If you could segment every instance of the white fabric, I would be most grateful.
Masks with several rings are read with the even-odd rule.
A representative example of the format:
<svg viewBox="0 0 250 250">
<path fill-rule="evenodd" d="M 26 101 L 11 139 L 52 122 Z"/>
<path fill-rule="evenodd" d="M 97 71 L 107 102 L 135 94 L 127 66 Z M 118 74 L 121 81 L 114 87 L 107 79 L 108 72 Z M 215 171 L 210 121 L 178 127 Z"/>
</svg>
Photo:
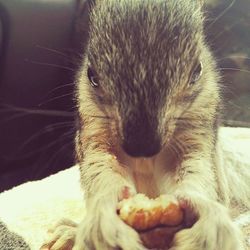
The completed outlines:
<svg viewBox="0 0 250 250">
<path fill-rule="evenodd" d="M 56 222 L 63 218 L 69 218 L 77 222 L 84 216 L 84 204 L 79 182 L 79 170 L 77 166 L 73 167 L 39 181 L 29 182 L 14 188 L 1 194 L 0 195 L 0 220 L 2 221 L 8 226 L 9 230 L 21 235 L 32 249 L 38 250 L 44 241 L 48 228 Z"/>
</svg>

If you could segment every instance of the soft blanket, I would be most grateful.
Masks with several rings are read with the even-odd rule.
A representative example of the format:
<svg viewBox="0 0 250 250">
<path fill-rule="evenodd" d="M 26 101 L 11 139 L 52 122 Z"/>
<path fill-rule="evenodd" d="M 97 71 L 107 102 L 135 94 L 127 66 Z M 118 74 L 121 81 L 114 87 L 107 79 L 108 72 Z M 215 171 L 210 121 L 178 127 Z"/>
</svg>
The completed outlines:
<svg viewBox="0 0 250 250">
<path fill-rule="evenodd" d="M 62 218 L 68 218 L 77 222 L 83 218 L 85 213 L 83 192 L 80 190 L 79 175 L 79 171 L 78 166 L 75 166 L 39 181 L 29 182 L 2 193 L 0 195 L 0 231 L 0 250 L 38 250 L 46 238 L 46 233 L 48 228 Z M 222 143 L 222 147 L 224 152 L 225 164 L 237 164 L 241 167 L 244 166 L 250 169 L 250 129 L 242 128 L 221 128 L 219 134 L 219 139 Z M 232 214 L 236 223 L 240 225 L 245 235 L 246 245 L 246 249 L 250 250 L 250 211 L 235 205 L 232 209 Z"/>
</svg>

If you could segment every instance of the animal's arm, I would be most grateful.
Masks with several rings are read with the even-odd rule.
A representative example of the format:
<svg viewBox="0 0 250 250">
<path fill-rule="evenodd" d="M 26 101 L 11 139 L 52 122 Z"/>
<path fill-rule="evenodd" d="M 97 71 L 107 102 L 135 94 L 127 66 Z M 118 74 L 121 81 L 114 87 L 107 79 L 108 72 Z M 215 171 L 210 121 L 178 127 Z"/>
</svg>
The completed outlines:
<svg viewBox="0 0 250 250">
<path fill-rule="evenodd" d="M 201 249 L 225 249 L 231 250 L 236 249 L 242 249 L 241 238 L 241 234 L 238 228 L 233 223 L 229 215 L 228 209 L 220 202 L 219 197 L 218 182 L 217 178 L 220 178 L 217 172 L 217 167 L 214 160 L 215 149 L 214 145 L 214 137 L 210 137 L 207 133 L 200 133 L 200 138 L 196 145 L 196 150 L 191 151 L 192 147 L 190 147 L 190 152 L 183 156 L 183 160 L 176 172 L 177 178 L 177 186 L 175 193 L 181 206 L 185 210 L 186 224 L 190 226 L 195 223 L 190 229 L 180 231 L 174 238 L 174 249 L 192 249 L 196 250 Z M 196 138 L 190 138 L 186 140 L 194 143 Z M 193 132 L 188 134 L 195 136 L 195 129 Z M 193 240 L 194 234 L 197 240 Z"/>
<path fill-rule="evenodd" d="M 104 205 L 104 200 L 109 200 L 109 207 L 111 203 L 116 206 L 119 198 L 121 198 L 122 192 L 124 189 L 124 187 L 129 187 L 131 192 L 135 192 L 134 187 L 126 171 L 121 165 L 118 161 L 117 158 L 112 150 L 111 145 L 110 137 L 104 132 L 95 134 L 87 132 L 88 126 L 84 131 L 84 133 L 81 137 L 78 133 L 77 138 L 79 144 L 81 139 L 85 144 L 78 147 L 78 156 L 80 168 L 81 176 L 81 184 L 84 190 L 87 204 L 93 204 L 92 200 L 97 200 Z M 90 134 L 92 137 L 85 136 Z M 80 153 L 79 150 L 84 150 Z"/>
<path fill-rule="evenodd" d="M 182 161 L 176 170 L 176 174 L 177 186 L 176 192 L 180 197 L 182 196 L 192 198 L 193 202 L 196 200 L 198 204 L 202 200 L 209 199 L 217 202 L 218 197 L 218 193 L 217 168 L 215 161 L 216 147 L 216 136 L 212 128 L 204 127 L 196 127 L 198 128 L 193 127 L 192 129 L 188 129 L 188 128 L 178 135 L 179 136 L 178 141 L 182 141 L 183 147 L 185 151 L 182 157 Z"/>
<path fill-rule="evenodd" d="M 122 166 L 121 167 L 110 147 L 110 137 L 103 131 L 97 129 L 101 134 L 93 134 L 93 126 L 91 131 L 87 131 L 88 127 L 84 131 L 85 135 L 78 135 L 78 144 L 81 141 L 85 142 L 85 147 L 78 147 L 78 154 L 81 176 L 81 183 L 84 189 L 87 211 L 87 215 L 79 225 L 76 236 L 74 250 L 93 249 L 101 250 L 112 249 L 120 249 L 129 250 L 131 249 L 140 250 L 144 249 L 140 242 L 139 235 L 132 228 L 128 226 L 121 220 L 117 214 L 117 207 L 119 199 L 123 198 L 123 195 L 127 196 L 126 190 L 134 191 L 135 190 Z"/>
</svg>

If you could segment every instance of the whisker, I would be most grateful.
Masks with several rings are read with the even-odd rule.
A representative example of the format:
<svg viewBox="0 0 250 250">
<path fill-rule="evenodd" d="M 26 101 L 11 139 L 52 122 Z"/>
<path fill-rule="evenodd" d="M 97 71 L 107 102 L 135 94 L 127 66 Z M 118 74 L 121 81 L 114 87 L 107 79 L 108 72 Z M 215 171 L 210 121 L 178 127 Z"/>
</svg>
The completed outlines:
<svg viewBox="0 0 250 250">
<path fill-rule="evenodd" d="M 250 110 L 250 108 L 248 107 L 244 107 L 244 108 L 241 106 L 240 106 L 229 100 L 228 103 L 233 106 L 241 110 L 247 110 L 245 109 Z"/>
<path fill-rule="evenodd" d="M 244 21 L 244 18 L 241 18 L 239 19 L 226 28 L 225 28 L 214 37 L 213 38 L 214 41 L 217 39 L 226 32 L 230 31 L 232 28 L 243 21 Z"/>
<path fill-rule="evenodd" d="M 6 123 L 13 120 L 23 117 L 30 115 L 26 113 L 23 113 L 19 114 L 21 113 L 13 115 L 12 116 L 6 119 L 4 119 L 0 122 L 2 123 Z"/>
<path fill-rule="evenodd" d="M 50 158 L 48 162 L 48 167 L 51 163 L 52 166 L 54 160 L 60 155 L 60 153 L 64 151 L 65 149 L 66 148 L 74 144 L 72 143 L 74 142 L 69 142 L 65 144 Z M 47 170 L 45 169 L 47 168 L 43 169 L 43 170 Z"/>
<path fill-rule="evenodd" d="M 233 68 L 227 67 L 229 68 L 220 68 L 220 70 L 225 71 L 223 70 L 237 71 L 244 73 L 250 74 L 250 71 L 248 70 L 246 70 L 238 68 Z"/>
<path fill-rule="evenodd" d="M 232 1 L 219 15 L 215 18 L 213 22 L 209 24 L 208 30 L 221 18 L 232 8 L 236 1 L 237 0 L 232 0 Z"/>
<path fill-rule="evenodd" d="M 92 115 L 88 117 L 94 118 L 107 119 L 113 119 L 109 116 L 94 116 L 96 115 L 92 116 Z"/>
<path fill-rule="evenodd" d="M 66 93 L 68 94 L 64 94 L 50 99 L 43 102 L 39 104 L 38 105 L 38 106 L 42 106 L 43 105 L 51 102 L 59 99 L 64 98 L 62 97 L 72 96 L 73 93 Z"/>
<path fill-rule="evenodd" d="M 74 117 L 74 112 L 63 111 L 57 110 L 51 110 L 35 109 L 31 109 L 20 107 L 15 106 L 8 104 L 2 104 L 2 105 L 5 109 L 6 110 L 1 110 L 0 112 L 18 112 L 23 114 L 22 115 L 40 115 L 51 116 L 68 117 Z"/>
<path fill-rule="evenodd" d="M 209 119 L 190 118 L 183 118 L 179 117 L 181 118 L 176 118 L 177 122 L 179 119 L 180 123 L 176 124 L 178 125 L 178 127 L 182 125 L 190 125 L 188 124 L 192 125 L 192 122 L 207 122 L 205 121 L 209 122 L 211 120 Z M 225 122 L 228 120 L 221 117 L 220 120 L 221 121 L 225 121 Z M 238 108 L 243 108 L 239 106 L 238 106 Z M 234 104 L 233 102 L 232 104 Z"/>
<path fill-rule="evenodd" d="M 64 84 L 57 87 L 51 90 L 47 93 L 45 97 L 46 97 L 58 90 L 69 86 L 75 86 L 75 84 L 73 81 L 72 83 Z"/>
<path fill-rule="evenodd" d="M 250 122 L 241 121 L 233 120 L 226 120 L 224 124 L 225 126 L 234 127 L 239 127 L 237 126 L 242 127 L 248 127 L 250 126 Z"/>
<path fill-rule="evenodd" d="M 49 149 L 58 143 L 58 141 L 54 141 L 50 143 L 49 143 L 44 146 L 28 152 L 26 153 L 21 153 L 21 157 L 20 159 L 32 156 L 33 155 L 36 153 L 42 152 L 48 149 Z M 20 153 L 19 151 L 18 153 Z"/>
<path fill-rule="evenodd" d="M 74 62 L 76 61 L 74 60 L 76 56 L 80 59 L 82 60 L 84 56 L 84 54 L 76 51 L 75 49 L 69 49 L 71 48 L 64 49 L 65 53 L 61 51 L 51 48 L 39 45 L 36 45 L 37 48 L 42 49 L 55 53 L 64 57 L 66 57 L 66 59 L 70 59 L 73 63 Z M 73 55 L 73 59 L 72 57 Z"/>
<path fill-rule="evenodd" d="M 220 85 L 221 91 L 224 97 L 224 101 L 226 101 L 226 94 L 229 94 L 234 97 L 237 98 L 238 96 L 235 92 L 231 86 L 224 84 L 222 84 Z"/>
<path fill-rule="evenodd" d="M 218 120 L 221 122 L 221 126 L 225 126 L 238 127 L 236 126 L 243 127 L 249 127 L 250 125 L 250 123 L 245 121 L 234 120 L 221 118 Z M 176 123 L 176 127 L 178 127 L 178 129 L 186 129 L 188 124 L 192 125 L 192 122 L 196 122 L 199 120 L 190 119 L 188 120 L 182 120 L 184 121 L 177 124 Z M 233 103 L 230 103 L 233 105 L 238 108 L 242 110 L 245 110 L 246 108 L 243 109 L 243 108 Z M 248 109 L 250 109 L 249 107 Z"/>
<path fill-rule="evenodd" d="M 169 144 L 168 147 L 170 150 L 170 152 L 171 150 L 173 154 L 177 156 L 176 157 L 178 158 L 179 161 L 181 158 L 181 157 L 179 153 L 178 148 L 177 150 L 174 144 Z"/>
<path fill-rule="evenodd" d="M 179 140 L 175 137 L 173 137 L 174 142 L 178 148 L 182 155 L 183 154 L 184 154 L 186 150 L 186 148 L 184 144 Z"/>
<path fill-rule="evenodd" d="M 42 152 L 49 149 L 54 146 L 58 143 L 58 140 L 54 140 L 56 141 L 53 141 L 49 143 L 44 146 L 28 152 L 26 153 L 20 151 L 18 152 L 20 155 L 22 160 L 23 157 L 24 158 L 29 157 L 35 154 L 36 153 Z M 63 140 L 70 138 L 65 135 L 69 136 L 73 135 L 72 136 L 73 139 L 74 133 L 73 129 L 72 131 L 67 131 L 69 132 L 62 134 L 64 135 L 59 138 L 60 140 L 65 139 Z"/>
<path fill-rule="evenodd" d="M 75 125 L 71 123 L 73 122 L 61 122 L 63 123 L 58 123 L 51 125 L 49 125 L 44 128 L 40 130 L 36 133 L 33 135 L 22 144 L 19 149 L 20 151 L 22 150 L 28 145 L 40 136 L 47 133 L 51 133 L 52 131 L 49 130 L 53 129 L 53 131 L 57 129 L 71 127 L 73 128 L 74 126 Z"/>
<path fill-rule="evenodd" d="M 63 145 L 61 148 L 62 149 L 57 150 L 57 151 L 51 159 L 49 162 L 51 161 L 52 162 L 54 161 L 52 160 L 56 157 L 54 156 L 57 155 L 62 151 L 63 151 L 64 148 L 69 146 L 70 145 L 74 146 L 74 140 L 75 134 L 75 130 L 71 129 L 73 130 L 70 130 L 62 134 L 61 138 L 60 136 L 60 141 L 61 143 L 65 141 L 66 140 L 70 139 L 70 141 L 69 142 L 65 144 L 64 142 Z"/>
<path fill-rule="evenodd" d="M 77 53 L 75 49 L 70 49 L 68 48 L 64 50 L 65 52 L 64 54 L 62 51 L 56 50 L 51 48 L 38 45 L 36 47 L 40 49 L 42 49 L 53 53 L 63 57 L 65 59 L 66 59 L 65 61 L 71 64 L 73 67 L 74 72 L 81 65 L 84 55 L 80 53 Z"/>
<path fill-rule="evenodd" d="M 193 118 L 187 117 L 180 117 L 176 118 L 172 118 L 176 121 L 177 121 L 177 125 L 183 124 L 184 125 L 194 125 L 189 122 L 199 122 L 197 123 L 205 122 L 209 122 L 210 120 L 211 119 L 201 118 L 199 117 L 195 118 L 191 117 Z"/>
<path fill-rule="evenodd" d="M 66 148 L 69 147 L 70 150 L 70 146 L 72 149 L 73 144 L 73 140 L 71 143 L 71 141 L 65 144 L 54 154 L 53 155 L 51 159 L 47 162 L 46 167 L 40 169 L 40 170 L 39 172 L 36 168 L 34 175 L 36 175 L 38 177 L 44 172 L 45 172 L 53 166 L 53 161 L 57 156 L 57 155 L 59 156 L 62 151 Z M 70 167 L 69 165 L 68 167 Z M 73 152 L 72 153 L 73 155 Z"/>
<path fill-rule="evenodd" d="M 39 45 L 36 45 L 37 48 L 49 51 L 50 52 L 54 52 L 54 53 L 62 56 L 68 59 L 70 59 L 69 55 L 67 55 L 67 54 L 57 50 L 50 48 Z"/>
<path fill-rule="evenodd" d="M 74 72 L 75 72 L 75 69 L 65 66 L 55 64 L 51 63 L 45 63 L 31 60 L 27 59 L 25 59 L 25 62 L 27 62 L 43 66 L 49 66 L 57 68 L 64 69 Z"/>
<path fill-rule="evenodd" d="M 250 57 L 241 56 L 239 55 L 240 56 L 236 55 L 230 55 L 232 56 L 224 57 L 217 59 L 217 61 L 222 61 L 226 59 L 239 59 L 250 60 Z"/>
</svg>

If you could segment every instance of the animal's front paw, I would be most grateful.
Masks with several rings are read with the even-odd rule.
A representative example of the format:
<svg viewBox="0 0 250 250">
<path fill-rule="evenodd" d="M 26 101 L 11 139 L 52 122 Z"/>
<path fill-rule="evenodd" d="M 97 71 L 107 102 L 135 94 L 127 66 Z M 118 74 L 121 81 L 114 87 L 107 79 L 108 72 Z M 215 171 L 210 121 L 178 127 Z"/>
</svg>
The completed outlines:
<svg viewBox="0 0 250 250">
<path fill-rule="evenodd" d="M 80 225 L 77 234 L 76 240 L 74 245 L 73 250 L 112 250 L 116 249 L 129 250 L 141 250 L 145 249 L 142 245 L 139 236 L 137 232 L 123 222 L 118 216 L 115 211 L 107 210 L 98 211 L 98 209 L 95 210 L 97 211 L 93 211 L 93 215 L 85 219 Z"/>
<path fill-rule="evenodd" d="M 63 219 L 50 229 L 48 230 L 49 236 L 45 243 L 43 245 L 40 249 L 41 250 L 72 250 L 75 240 L 76 232 L 77 228 L 77 224 L 72 221 L 65 219 Z"/>
<path fill-rule="evenodd" d="M 220 204 L 216 202 L 212 201 L 199 199 L 197 203 L 196 202 L 192 203 L 192 199 L 188 200 L 180 199 L 180 203 L 185 211 L 186 219 L 186 224 L 192 228 L 182 230 L 175 235 L 173 245 L 171 250 L 244 250 L 241 232 L 237 227 L 232 221 L 228 214 L 227 209 Z"/>
</svg>

